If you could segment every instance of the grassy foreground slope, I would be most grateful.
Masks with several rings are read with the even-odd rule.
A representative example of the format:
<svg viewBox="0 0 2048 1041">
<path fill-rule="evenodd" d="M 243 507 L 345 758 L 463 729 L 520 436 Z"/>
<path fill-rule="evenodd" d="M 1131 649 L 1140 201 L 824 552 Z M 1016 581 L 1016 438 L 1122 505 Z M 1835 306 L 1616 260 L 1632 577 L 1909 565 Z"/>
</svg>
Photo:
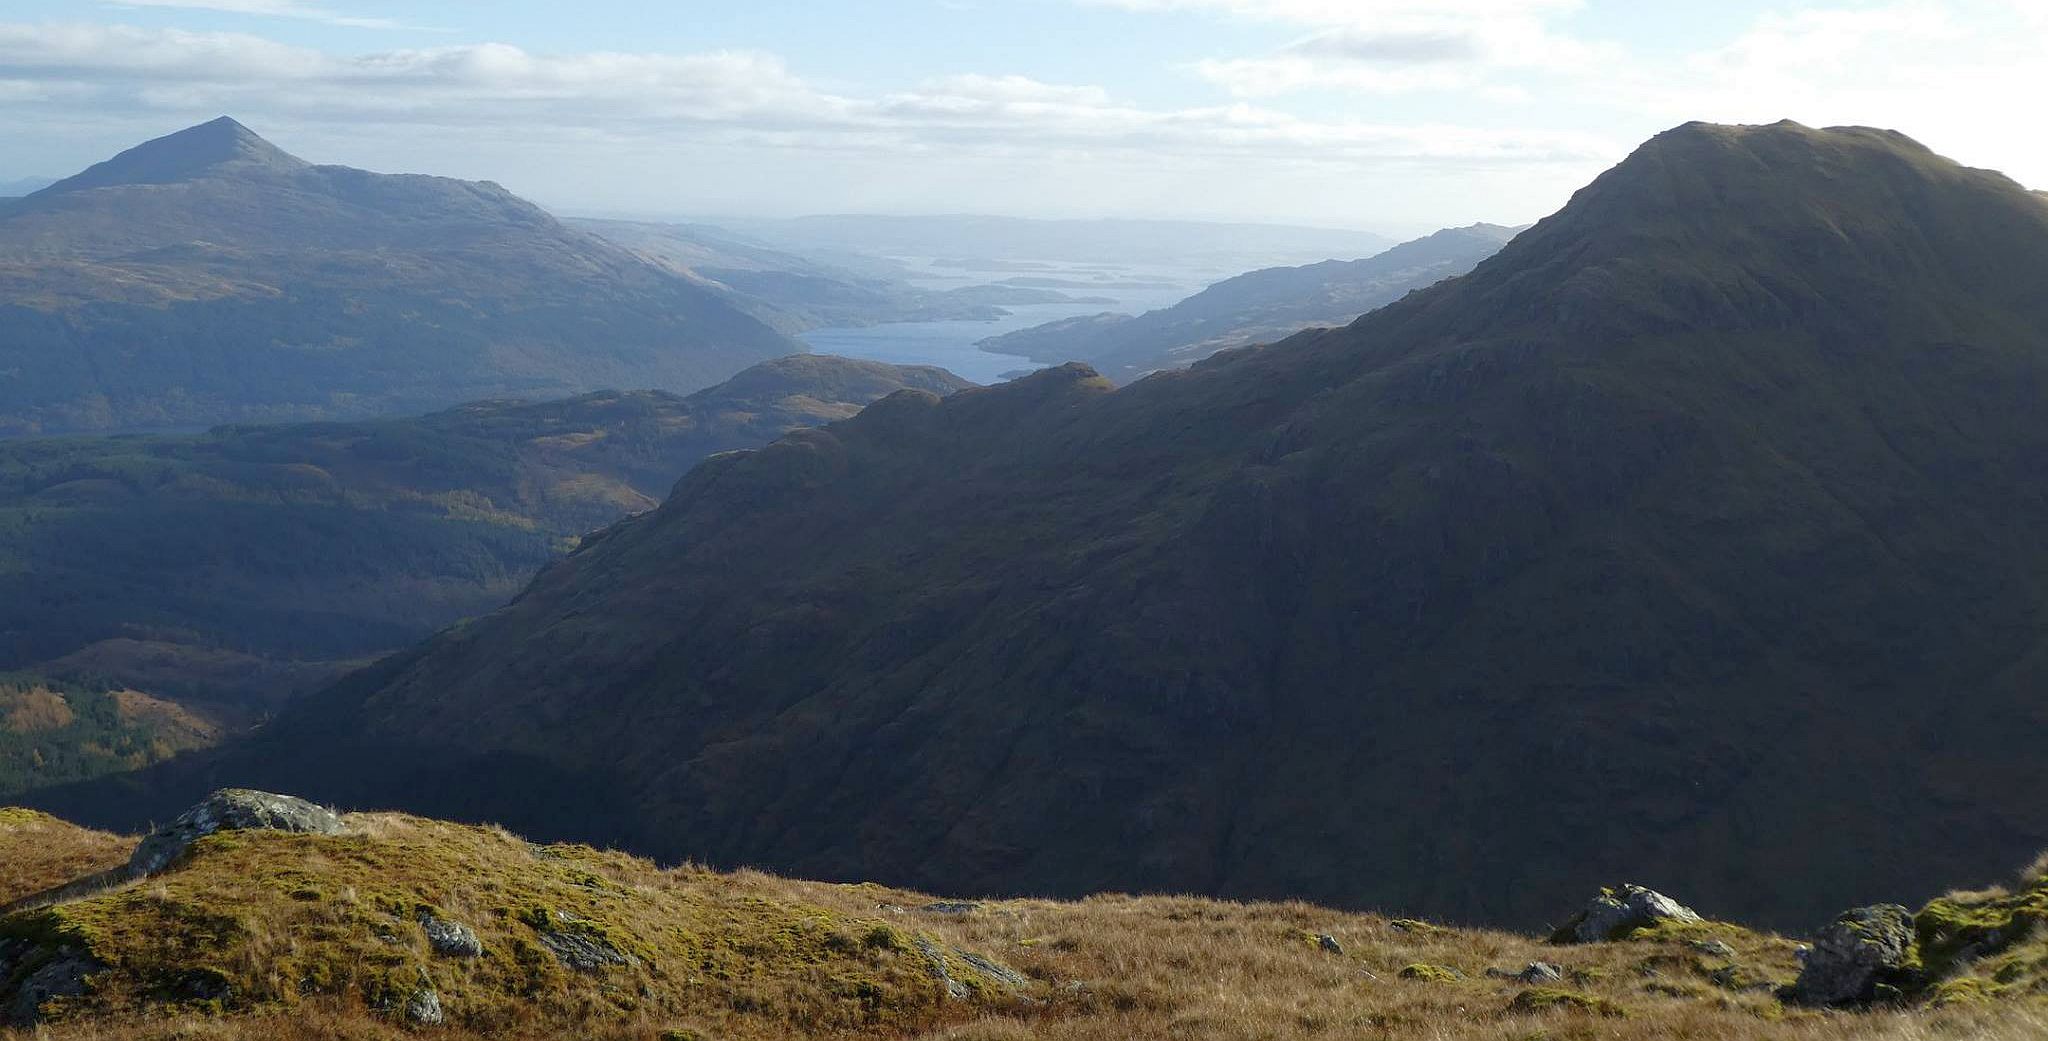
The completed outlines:
<svg viewBox="0 0 2048 1041">
<path fill-rule="evenodd" d="M 1929 986 L 1892 1011 L 1821 1013 L 1785 1007 L 1773 989 L 1798 973 L 1793 941 L 1720 922 L 1661 927 L 1615 942 L 1556 948 L 1531 937 L 1332 911 L 1301 903 L 1245 904 L 1172 897 L 946 903 L 884 886 L 820 884 L 686 866 L 672 869 L 584 846 L 534 846 L 507 832 L 390 814 L 355 814 L 336 836 L 228 831 L 202 839 L 164 874 L 72 901 L 0 917 L 0 955 L 38 944 L 94 966 L 88 987 L 40 1005 L 41 1037 L 52 1039 L 399 1037 L 437 1017 L 435 1037 L 730 1038 L 885 1037 L 955 1041 L 1205 1039 L 1224 1041 L 1602 1039 L 1898 1039 L 2030 1037 L 2044 1026 L 2048 947 L 2035 934 L 1971 965 L 1945 968 L 1951 979 L 2003 977 L 2002 984 Z M 124 863 L 134 843 L 22 810 L 0 810 L 0 901 Z M 2032 877 L 2031 892 L 1965 895 L 1937 904 L 1946 916 L 1985 919 L 2000 907 L 2048 898 L 2048 878 Z M 437 940 L 426 922 L 469 928 L 469 947 Z M 1535 961 L 1553 965 L 1559 978 L 1535 984 L 1513 977 Z M 9 996 L 27 961 L 0 979 Z"/>
</svg>

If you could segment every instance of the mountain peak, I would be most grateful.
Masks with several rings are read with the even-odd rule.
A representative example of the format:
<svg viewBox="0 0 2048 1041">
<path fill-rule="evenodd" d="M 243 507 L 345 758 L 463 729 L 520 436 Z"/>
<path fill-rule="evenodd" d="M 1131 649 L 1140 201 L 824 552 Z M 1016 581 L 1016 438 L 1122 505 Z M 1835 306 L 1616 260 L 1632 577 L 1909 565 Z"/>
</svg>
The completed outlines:
<svg viewBox="0 0 2048 1041">
<path fill-rule="evenodd" d="M 1596 323 L 1611 333 L 1811 324 L 1821 314 L 1846 322 L 1863 321 L 1900 298 L 1887 286 L 1913 284 L 1932 296 L 1970 291 L 1962 284 L 1974 278 L 2016 295 L 2038 291 L 2020 266 L 1986 262 L 1986 257 L 2031 255 L 2048 223 L 2048 209 L 2003 174 L 1959 165 L 1898 131 L 1854 126 L 1816 128 L 1786 121 L 1765 125 L 1689 123 L 1661 133 L 1574 195 L 1569 205 L 1516 238 L 1458 289 L 1416 301 L 1455 330 L 1500 329 L 1509 315 L 1584 339 Z"/>
<path fill-rule="evenodd" d="M 285 172 L 307 168 L 309 164 L 285 152 L 230 117 L 222 117 L 143 143 L 44 190 L 49 194 L 126 185 L 167 184 L 194 179 L 219 170 Z"/>
</svg>

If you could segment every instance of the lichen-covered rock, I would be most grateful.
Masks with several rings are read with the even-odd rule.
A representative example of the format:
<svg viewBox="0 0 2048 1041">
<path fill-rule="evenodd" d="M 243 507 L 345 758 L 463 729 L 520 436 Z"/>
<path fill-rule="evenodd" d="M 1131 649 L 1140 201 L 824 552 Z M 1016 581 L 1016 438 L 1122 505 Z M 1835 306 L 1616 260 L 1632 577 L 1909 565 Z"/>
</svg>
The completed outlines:
<svg viewBox="0 0 2048 1041">
<path fill-rule="evenodd" d="M 422 987 L 410 996 L 403 1010 L 404 1019 L 413 1025 L 432 1026 L 441 1025 L 445 1018 L 438 992 L 430 987 Z"/>
<path fill-rule="evenodd" d="M 1032 980 L 1020 972 L 983 955 L 955 948 L 954 954 L 976 971 L 997 985 L 1014 992 L 1020 992 L 1030 988 Z"/>
<path fill-rule="evenodd" d="M 1032 987 L 1033 981 L 1027 976 L 991 958 L 955 947 L 950 948 L 950 956 L 965 965 L 977 979 L 972 983 L 956 976 L 949 965 L 949 951 L 927 936 L 915 937 L 914 946 L 928 964 L 935 979 L 942 984 L 949 998 L 957 1001 L 974 998 L 977 987 L 992 986 L 1015 993 L 1021 993 Z"/>
<path fill-rule="evenodd" d="M 1564 973 L 1561 967 L 1545 962 L 1538 961 L 1528 963 L 1526 967 L 1518 971 L 1495 968 L 1488 968 L 1485 974 L 1490 978 L 1505 980 L 1513 980 L 1525 983 L 1538 985 L 1558 983 L 1564 979 Z"/>
<path fill-rule="evenodd" d="M 1320 949 L 1326 952 L 1339 955 L 1345 953 L 1342 944 L 1331 934 L 1318 934 L 1317 943 Z"/>
<path fill-rule="evenodd" d="M 1842 1006 L 1869 1003 L 1885 988 L 1893 987 L 1910 971 L 1915 933 L 1911 912 L 1901 905 L 1885 904 L 1847 911 L 1822 931 L 1804 957 L 1804 964 L 1790 995 L 1796 1003 L 1812 1006 Z"/>
<path fill-rule="evenodd" d="M 1687 941 L 1686 946 L 1691 949 L 1706 956 L 1723 960 L 1733 960 L 1738 956 L 1734 948 L 1724 941 L 1717 939 Z"/>
<path fill-rule="evenodd" d="M 933 974 L 944 987 L 948 997 L 954 1000 L 966 1000 L 972 996 L 972 991 L 966 984 L 954 978 L 948 966 L 943 948 L 925 936 L 917 936 L 914 945 L 930 966 Z"/>
<path fill-rule="evenodd" d="M 432 950 L 438 955 L 455 958 L 476 958 L 483 954 L 482 944 L 473 929 L 462 923 L 440 918 L 430 913 L 423 911 L 418 914 L 418 920 Z"/>
<path fill-rule="evenodd" d="M 141 842 L 129 862 L 129 870 L 138 877 L 154 874 L 173 864 L 198 839 L 221 831 L 262 830 L 331 835 L 343 831 L 341 820 L 334 812 L 299 798 L 243 789 L 226 789 L 215 792 L 166 826 L 153 832 Z"/>
<path fill-rule="evenodd" d="M 1640 885 L 1629 884 L 1604 891 L 1551 937 L 1551 942 L 1561 944 L 1595 943 L 1619 939 L 1634 930 L 1651 927 L 1666 921 L 1696 923 L 1702 920 L 1696 912 L 1669 897 Z"/>
<path fill-rule="evenodd" d="M 635 964 L 636 960 L 606 937 L 590 928 L 591 922 L 563 911 L 554 911 L 552 917 L 536 924 L 537 936 L 541 944 L 554 954 L 563 965 L 578 972 L 597 973 L 611 967 Z"/>
</svg>

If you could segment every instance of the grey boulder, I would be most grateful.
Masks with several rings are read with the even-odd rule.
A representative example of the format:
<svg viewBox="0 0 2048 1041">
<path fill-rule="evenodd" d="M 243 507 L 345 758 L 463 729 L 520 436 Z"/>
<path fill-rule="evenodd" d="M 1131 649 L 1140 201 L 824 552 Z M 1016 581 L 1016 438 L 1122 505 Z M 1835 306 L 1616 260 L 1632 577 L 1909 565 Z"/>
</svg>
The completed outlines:
<svg viewBox="0 0 2048 1041">
<path fill-rule="evenodd" d="M 1821 1007 L 1866 1004 L 1878 998 L 1884 988 L 1896 986 L 1908 971 L 1915 935 L 1911 912 L 1901 905 L 1886 904 L 1848 910 L 1823 930 L 1803 957 L 1804 964 L 1790 995 L 1797 1004 Z"/>
<path fill-rule="evenodd" d="M 344 830 L 340 818 L 333 811 L 294 797 L 243 789 L 223 789 L 214 793 L 164 827 L 158 829 L 143 840 L 129 861 L 129 871 L 137 876 L 148 876 L 169 867 L 194 843 L 207 836 L 226 830 L 265 830 L 305 834 L 334 835 Z"/>
<path fill-rule="evenodd" d="M 1703 920 L 1696 912 L 1669 897 L 1640 885 L 1628 884 L 1614 889 L 1605 890 L 1551 937 L 1552 943 L 1571 944 L 1604 942 L 1620 938 L 1632 930 L 1654 926 L 1665 921 L 1695 923 Z"/>
<path fill-rule="evenodd" d="M 437 991 L 429 987 L 423 987 L 412 994 L 407 1001 L 403 1010 L 405 1021 L 416 1025 L 431 1026 L 441 1025 L 446 1019 Z"/>
<path fill-rule="evenodd" d="M 462 923 L 440 918 L 423 910 L 418 916 L 418 920 L 432 950 L 438 955 L 455 958 L 475 958 L 483 955 L 483 946 L 472 928 Z"/>
</svg>

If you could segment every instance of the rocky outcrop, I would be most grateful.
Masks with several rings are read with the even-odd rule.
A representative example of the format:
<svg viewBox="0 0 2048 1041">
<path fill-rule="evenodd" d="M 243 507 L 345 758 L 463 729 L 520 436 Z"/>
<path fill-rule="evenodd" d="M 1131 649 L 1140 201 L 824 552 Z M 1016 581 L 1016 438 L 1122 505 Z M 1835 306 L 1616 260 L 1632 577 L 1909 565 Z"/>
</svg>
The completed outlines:
<svg viewBox="0 0 2048 1041">
<path fill-rule="evenodd" d="M 1690 940 L 1686 942 L 1685 946 L 1705 956 L 1722 960 L 1732 960 L 1737 957 L 1737 952 L 1725 941 L 1718 939 L 1707 939 L 1705 940 Z"/>
<path fill-rule="evenodd" d="M 1697 913 L 1669 897 L 1640 885 L 1626 884 L 1619 887 L 1605 890 L 1550 937 L 1552 944 L 1571 944 L 1604 942 L 1622 938 L 1631 931 L 1652 927 L 1664 922 L 1695 923 L 1703 921 Z"/>
<path fill-rule="evenodd" d="M 431 1026 L 441 1025 L 446 1020 L 438 992 L 429 986 L 424 986 L 414 992 L 407 1001 L 403 1010 L 405 1021 L 416 1025 Z"/>
<path fill-rule="evenodd" d="M 605 936 L 595 923 L 575 915 L 557 910 L 547 917 L 528 923 L 535 927 L 538 940 L 566 967 L 578 972 L 596 974 L 612 967 L 636 964 L 636 960 Z"/>
<path fill-rule="evenodd" d="M 169 868 L 194 843 L 208 835 L 230 830 L 262 830 L 333 835 L 344 830 L 339 817 L 332 811 L 294 797 L 241 789 L 221 789 L 142 840 L 126 865 L 118 866 L 0 905 L 0 915 L 24 912 L 82 900 Z"/>
<path fill-rule="evenodd" d="M 482 944 L 473 929 L 462 923 L 442 918 L 422 910 L 418 915 L 418 920 L 432 950 L 439 956 L 464 959 L 480 957 L 483 953 Z"/>
<path fill-rule="evenodd" d="M 167 825 L 146 836 L 133 854 L 128 867 L 132 876 L 142 877 L 159 872 L 176 861 L 194 842 L 218 832 L 236 830 L 268 830 L 294 833 L 332 835 L 344 830 L 339 816 L 332 811 L 298 798 L 244 789 L 225 789 L 215 792 Z"/>
<path fill-rule="evenodd" d="M 30 1028 L 41 1022 L 47 1003 L 53 1000 L 80 996 L 86 993 L 88 976 L 104 967 L 82 951 L 69 947 L 50 948 L 25 940 L 0 940 L 0 1026 Z"/>
<path fill-rule="evenodd" d="M 1804 966 L 1790 993 L 1791 1001 L 1808 1006 L 1843 1006 L 1864 1004 L 1901 993 L 1900 986 L 1908 982 L 1916 930 L 1911 912 L 1901 905 L 1885 904 L 1856 909 L 1843 913 L 1818 936 L 1812 948 L 1804 953 Z"/>
<path fill-rule="evenodd" d="M 971 1000 L 983 987 L 993 987 L 1016 994 L 1022 993 L 1032 986 L 1032 979 L 991 958 L 955 947 L 947 949 L 928 936 L 920 935 L 914 939 L 914 947 L 929 965 L 932 973 L 952 1000 Z M 967 974 L 957 974 L 949 963 L 949 957 L 962 963 L 967 968 Z"/>
</svg>

